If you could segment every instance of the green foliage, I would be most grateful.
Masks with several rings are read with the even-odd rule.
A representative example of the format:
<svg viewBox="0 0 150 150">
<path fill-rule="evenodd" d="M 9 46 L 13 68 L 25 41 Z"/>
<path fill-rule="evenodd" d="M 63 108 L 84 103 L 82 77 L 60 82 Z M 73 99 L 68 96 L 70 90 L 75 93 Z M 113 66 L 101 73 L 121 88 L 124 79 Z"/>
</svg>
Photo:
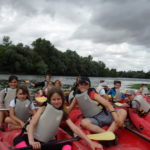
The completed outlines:
<svg viewBox="0 0 150 150">
<path fill-rule="evenodd" d="M 25 45 L 21 44 L 23 43 L 13 44 L 12 42 L 8 36 L 4 36 L 2 44 L 0 44 L 0 72 L 3 73 L 35 74 L 46 74 L 44 73 L 49 72 L 53 75 L 80 76 L 78 75 L 87 76 L 91 76 L 112 77 L 123 77 L 146 78 L 150 78 L 150 71 L 146 73 L 142 71 L 130 71 L 126 72 L 122 71 L 118 72 L 115 68 L 111 69 L 107 68 L 104 62 L 100 61 L 94 61 L 91 55 L 90 55 L 86 57 L 82 57 L 77 54 L 76 51 L 69 50 L 69 49 L 64 52 L 59 51 L 59 50 L 54 47 L 51 42 L 45 39 L 39 38 L 32 42 L 32 47 Z"/>
<path fill-rule="evenodd" d="M 136 89 L 140 89 L 141 85 L 142 84 L 133 84 L 129 86 L 129 88 Z M 148 89 L 150 90 L 150 84 L 147 84 Z"/>
</svg>

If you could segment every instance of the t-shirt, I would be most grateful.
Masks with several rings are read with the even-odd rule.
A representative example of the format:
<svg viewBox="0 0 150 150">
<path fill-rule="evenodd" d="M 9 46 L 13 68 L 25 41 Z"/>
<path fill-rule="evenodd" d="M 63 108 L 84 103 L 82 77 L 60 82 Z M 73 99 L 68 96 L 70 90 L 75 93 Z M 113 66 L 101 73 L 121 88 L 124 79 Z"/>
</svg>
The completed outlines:
<svg viewBox="0 0 150 150">
<path fill-rule="evenodd" d="M 104 89 L 100 89 L 102 90 L 98 93 L 102 96 L 106 94 Z"/>
<path fill-rule="evenodd" d="M 16 105 L 15 100 L 14 98 L 13 101 L 12 99 L 9 106 L 15 108 Z M 30 107 L 31 110 L 36 109 L 33 103 L 34 102 L 31 102 Z"/>
</svg>

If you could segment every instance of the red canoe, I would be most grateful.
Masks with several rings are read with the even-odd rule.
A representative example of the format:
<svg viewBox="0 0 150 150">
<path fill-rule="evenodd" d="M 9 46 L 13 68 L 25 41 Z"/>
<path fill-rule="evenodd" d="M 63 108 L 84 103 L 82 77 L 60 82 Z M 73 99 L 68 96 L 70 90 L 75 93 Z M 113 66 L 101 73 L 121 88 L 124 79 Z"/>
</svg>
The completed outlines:
<svg viewBox="0 0 150 150">
<path fill-rule="evenodd" d="M 148 115 L 142 117 L 140 116 L 135 112 L 131 109 L 129 109 L 129 112 L 128 110 L 130 118 L 132 122 L 139 132 L 143 133 L 144 134 L 149 137 L 150 140 L 150 114 L 146 114 Z"/>
<path fill-rule="evenodd" d="M 150 142 L 148 142 L 140 137 L 132 133 L 126 129 L 122 128 L 117 131 L 118 138 L 118 142 L 117 145 L 112 146 L 108 147 L 104 147 L 104 150 L 149 150 L 150 144 Z M 0 150 L 11 150 L 8 148 L 12 146 L 12 142 L 15 136 L 16 137 L 20 132 L 20 130 L 16 130 L 12 131 L 4 132 L 0 131 Z M 81 140 L 77 141 L 73 141 L 72 144 L 72 150 L 90 150 L 90 149 L 87 144 L 84 140 Z M 58 139 L 67 139 L 71 138 L 71 136 L 63 130 L 61 129 L 59 129 L 59 131 L 57 135 Z M 80 122 L 79 118 L 81 118 L 81 112 L 76 110 L 74 111 L 76 112 L 75 114 L 72 112 L 74 118 L 73 119 L 74 122 L 76 122 L 76 125 L 80 127 Z M 86 130 L 82 130 L 86 133 L 88 133 L 90 132 Z"/>
<path fill-rule="evenodd" d="M 148 150 L 150 146 L 150 143 L 146 141 L 141 138 L 130 132 L 125 129 L 121 129 L 117 131 L 118 137 L 119 137 L 118 144 L 107 148 L 104 148 L 104 150 Z M 19 134 L 20 131 L 18 130 L 13 130 L 15 131 L 7 132 L 3 132 L 5 133 L 0 132 L 1 139 L 0 146 L 0 150 L 11 150 L 8 148 L 12 146 L 12 142 L 14 137 Z M 86 142 L 82 140 L 78 141 L 76 141 L 72 142 L 72 150 L 90 150 L 90 148 L 88 147 Z M 58 135 L 58 139 L 65 139 L 72 138 L 67 133 L 60 129 Z"/>
</svg>

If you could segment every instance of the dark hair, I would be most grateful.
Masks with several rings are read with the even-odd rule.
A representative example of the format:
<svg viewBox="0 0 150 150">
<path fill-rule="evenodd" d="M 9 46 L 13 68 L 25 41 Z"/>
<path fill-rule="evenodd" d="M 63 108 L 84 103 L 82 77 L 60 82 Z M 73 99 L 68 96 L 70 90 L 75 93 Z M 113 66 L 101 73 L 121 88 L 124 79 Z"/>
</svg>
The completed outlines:
<svg viewBox="0 0 150 150">
<path fill-rule="evenodd" d="M 62 100 L 62 106 L 58 109 L 63 110 L 64 109 L 65 97 L 63 91 L 61 89 L 55 87 L 51 88 L 48 92 L 48 103 L 52 104 L 51 103 L 51 97 L 54 96 L 52 95 L 56 93 L 61 96 Z"/>
<path fill-rule="evenodd" d="M 114 82 L 114 86 L 116 84 L 121 84 L 121 81 L 115 80 Z"/>
<path fill-rule="evenodd" d="M 9 75 L 8 82 L 12 82 L 10 81 L 14 80 L 18 81 L 18 77 L 14 75 L 11 75 L 10 77 Z"/>
<path fill-rule="evenodd" d="M 62 84 L 60 80 L 55 80 L 54 85 L 54 87 L 57 82 L 58 82 L 61 87 L 62 85 Z"/>
<path fill-rule="evenodd" d="M 85 83 L 89 84 L 89 86 L 91 86 L 91 82 L 89 78 L 84 76 L 82 78 L 81 76 L 78 83 L 80 84 Z"/>
<path fill-rule="evenodd" d="M 23 90 L 22 91 L 23 94 L 27 94 L 27 99 L 31 100 L 30 99 L 30 96 L 29 91 L 27 87 L 23 85 L 22 85 L 18 86 L 18 87 L 16 91 L 16 95 L 17 94 L 19 90 Z"/>
<path fill-rule="evenodd" d="M 46 77 L 47 76 L 51 77 L 51 74 L 48 73 L 44 76 Z"/>
</svg>

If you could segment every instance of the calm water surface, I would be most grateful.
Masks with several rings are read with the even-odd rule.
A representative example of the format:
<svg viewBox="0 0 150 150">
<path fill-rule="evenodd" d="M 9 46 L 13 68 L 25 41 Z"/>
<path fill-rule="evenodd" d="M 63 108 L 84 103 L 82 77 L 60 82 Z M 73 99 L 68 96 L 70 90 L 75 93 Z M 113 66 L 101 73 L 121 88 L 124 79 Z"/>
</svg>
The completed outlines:
<svg viewBox="0 0 150 150">
<path fill-rule="evenodd" d="M 112 87 L 113 85 L 113 81 L 116 80 L 120 80 L 122 83 L 122 89 L 128 89 L 128 86 L 134 84 L 142 84 L 140 83 L 150 84 L 150 79 L 146 79 L 130 78 L 113 78 L 97 77 L 90 77 L 91 83 L 93 88 L 94 87 L 98 86 L 100 80 L 104 80 L 108 83 L 109 87 Z M 36 82 L 43 81 L 44 77 L 45 76 L 37 75 L 17 75 L 20 81 L 21 80 L 23 84 L 23 80 L 31 80 L 32 82 Z M 62 84 L 73 85 L 74 82 L 76 77 L 66 76 L 52 76 L 52 81 L 54 81 L 58 79 L 58 80 L 62 80 Z M 1 74 L 0 75 L 0 89 L 5 88 L 3 87 L 7 85 L 5 84 L 8 79 L 9 75 Z M 5 83 L 2 82 L 5 81 Z"/>
</svg>

